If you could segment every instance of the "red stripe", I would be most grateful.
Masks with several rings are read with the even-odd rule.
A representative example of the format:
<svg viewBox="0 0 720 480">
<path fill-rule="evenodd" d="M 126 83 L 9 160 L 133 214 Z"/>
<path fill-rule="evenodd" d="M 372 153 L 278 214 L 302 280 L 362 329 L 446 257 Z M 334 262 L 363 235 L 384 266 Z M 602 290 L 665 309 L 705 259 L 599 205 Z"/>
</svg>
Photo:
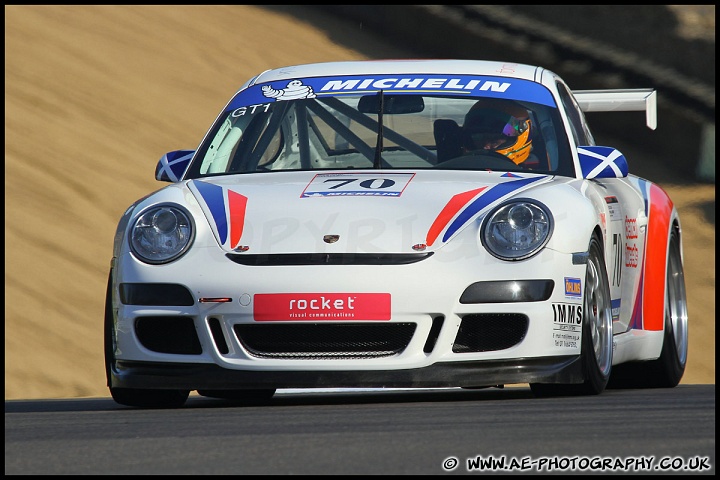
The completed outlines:
<svg viewBox="0 0 720 480">
<path fill-rule="evenodd" d="M 247 200 L 247 197 L 244 196 L 232 191 L 228 190 L 228 198 L 230 221 L 230 234 L 231 248 L 235 248 L 238 245 L 243 232 Z"/>
<path fill-rule="evenodd" d="M 461 208 L 465 205 L 480 192 L 484 190 L 487 187 L 482 187 L 477 189 L 458 194 L 452 197 L 437 217 L 430 228 L 426 237 L 426 242 L 427 246 L 431 246 L 443 230 Z"/>
<path fill-rule="evenodd" d="M 650 211 L 648 223 L 646 249 L 644 261 L 645 274 L 644 278 L 645 282 L 643 294 L 643 329 L 648 330 L 663 330 L 667 253 L 670 222 L 673 205 L 669 197 L 659 186 L 652 184 L 650 188 Z"/>
</svg>

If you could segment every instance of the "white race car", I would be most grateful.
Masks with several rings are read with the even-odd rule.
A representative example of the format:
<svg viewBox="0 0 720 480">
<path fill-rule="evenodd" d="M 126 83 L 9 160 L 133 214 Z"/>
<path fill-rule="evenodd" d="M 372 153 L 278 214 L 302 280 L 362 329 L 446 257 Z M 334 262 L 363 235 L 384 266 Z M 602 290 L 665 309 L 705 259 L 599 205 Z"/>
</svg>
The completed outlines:
<svg viewBox="0 0 720 480">
<path fill-rule="evenodd" d="M 140 407 L 181 407 L 194 389 L 202 396 L 251 401 L 269 400 L 278 388 L 462 387 L 475 388 L 528 383 L 535 395 L 598 394 L 611 385 L 674 387 L 683 376 L 687 355 L 687 314 L 680 219 L 671 199 L 658 185 L 628 173 L 628 162 L 618 149 L 596 145 L 583 112 L 645 110 L 648 127 L 656 128 L 656 95 L 653 89 L 572 91 L 555 73 L 537 66 L 468 60 L 337 61 L 286 67 L 263 72 L 243 85 L 222 110 L 196 150 L 173 151 L 160 158 L 155 177 L 170 184 L 136 202 L 125 211 L 117 228 L 107 291 L 105 322 L 105 360 L 108 386 L 116 403 Z"/>
</svg>

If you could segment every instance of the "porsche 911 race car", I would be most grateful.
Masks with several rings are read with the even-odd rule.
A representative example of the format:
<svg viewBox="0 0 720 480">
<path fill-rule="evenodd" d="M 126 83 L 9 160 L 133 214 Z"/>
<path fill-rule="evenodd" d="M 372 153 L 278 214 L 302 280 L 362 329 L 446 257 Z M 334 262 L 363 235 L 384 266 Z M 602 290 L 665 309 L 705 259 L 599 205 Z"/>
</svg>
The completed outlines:
<svg viewBox="0 0 720 480">
<path fill-rule="evenodd" d="M 224 107 L 196 150 L 175 150 L 160 158 L 155 177 L 169 185 L 135 202 L 124 213 L 117 228 L 107 290 L 104 331 L 107 384 L 116 403 L 140 407 L 181 407 L 191 391 L 210 397 L 263 402 L 281 388 L 385 388 L 488 387 L 527 383 L 535 395 L 599 394 L 611 385 L 673 387 L 679 383 L 686 365 L 688 326 L 680 218 L 670 198 L 658 185 L 628 173 L 627 160 L 619 150 L 596 144 L 583 112 L 645 111 L 648 127 L 656 127 L 656 92 L 651 89 L 572 91 L 557 74 L 538 66 L 470 60 L 339 61 L 286 67 L 264 72 L 246 82 Z"/>
</svg>

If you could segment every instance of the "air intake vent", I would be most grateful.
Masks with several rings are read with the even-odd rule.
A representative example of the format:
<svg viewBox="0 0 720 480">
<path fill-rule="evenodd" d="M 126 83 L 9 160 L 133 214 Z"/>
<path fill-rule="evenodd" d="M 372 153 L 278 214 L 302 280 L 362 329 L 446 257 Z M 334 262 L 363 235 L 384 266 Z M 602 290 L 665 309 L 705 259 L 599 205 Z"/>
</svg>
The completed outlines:
<svg viewBox="0 0 720 480">
<path fill-rule="evenodd" d="M 149 350 L 160 353 L 198 355 L 202 353 L 202 348 L 199 341 L 192 317 L 182 316 L 150 316 L 135 318 L 135 332 L 141 344 Z"/>
<path fill-rule="evenodd" d="M 454 353 L 484 352 L 501 350 L 509 348 L 520 343 L 524 338 L 528 330 L 529 320 L 525 314 L 505 313 L 494 313 L 492 314 L 474 314 L 463 317 L 459 330 L 452 349 Z"/>
<path fill-rule="evenodd" d="M 417 254 L 322 254 L 318 253 L 306 254 L 274 254 L 270 255 L 262 254 L 251 255 L 247 254 L 226 254 L 227 258 L 239 264 L 250 266 L 289 266 L 312 265 L 400 265 L 416 263 L 432 256 L 433 252 L 426 252 Z"/>
</svg>

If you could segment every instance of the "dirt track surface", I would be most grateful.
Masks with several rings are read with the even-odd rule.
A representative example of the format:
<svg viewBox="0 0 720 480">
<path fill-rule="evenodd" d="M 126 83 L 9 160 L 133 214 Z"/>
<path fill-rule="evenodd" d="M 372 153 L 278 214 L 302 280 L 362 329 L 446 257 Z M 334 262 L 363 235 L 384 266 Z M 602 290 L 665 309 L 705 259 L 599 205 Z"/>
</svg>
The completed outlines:
<svg viewBox="0 0 720 480">
<path fill-rule="evenodd" d="M 414 55 L 393 48 L 370 36 L 354 23 L 340 24 L 313 11 L 296 17 L 253 6 L 5 6 L 5 301 L 5 399 L 109 397 L 104 376 L 102 326 L 105 290 L 115 227 L 125 208 L 138 198 L 166 185 L 153 180 L 156 161 L 169 150 L 195 148 L 223 105 L 244 81 L 265 69 L 300 63 L 375 58 L 408 58 Z M 683 226 L 690 341 L 689 360 L 683 384 L 715 383 L 715 186 L 663 184 L 680 211 Z"/>
</svg>

